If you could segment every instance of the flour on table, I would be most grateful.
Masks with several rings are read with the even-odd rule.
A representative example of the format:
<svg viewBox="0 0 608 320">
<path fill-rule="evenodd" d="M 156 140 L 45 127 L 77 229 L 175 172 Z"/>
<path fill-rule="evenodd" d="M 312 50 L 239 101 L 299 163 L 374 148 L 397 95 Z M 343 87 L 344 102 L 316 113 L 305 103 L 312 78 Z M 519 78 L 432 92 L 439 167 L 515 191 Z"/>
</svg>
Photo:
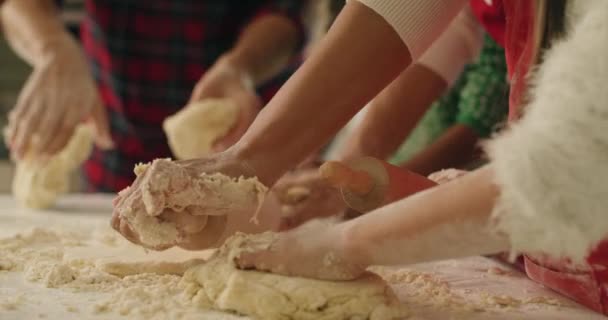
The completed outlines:
<svg viewBox="0 0 608 320">
<path fill-rule="evenodd" d="M 179 285 L 181 274 L 166 274 L 167 270 L 164 263 L 171 264 L 170 258 L 186 263 L 181 270 L 185 270 L 189 262 L 200 261 L 193 258 L 194 254 L 179 256 L 186 251 L 173 249 L 167 251 L 173 253 L 168 255 L 164 252 L 152 252 L 149 259 L 142 259 L 141 249 L 123 239 L 106 246 L 103 241 L 108 237 L 97 237 L 110 231 L 108 225 L 104 224 L 105 231 L 89 232 L 85 230 L 81 233 L 52 228 L 33 228 L 11 236 L 0 239 L 0 256 L 6 267 L 6 272 L 22 272 L 25 280 L 58 290 L 68 290 L 78 293 L 106 293 L 107 298 L 99 299 L 91 309 L 77 309 L 70 305 L 65 307 L 81 313 L 107 315 L 112 318 L 114 314 L 127 316 L 131 319 L 182 319 L 182 315 L 192 315 L 200 312 L 183 293 L 183 289 Z M 104 259 L 95 258 L 104 255 L 110 256 L 121 264 L 122 268 L 141 273 L 130 274 L 124 270 L 116 276 L 103 269 Z M 23 303 L 24 297 L 20 295 L 14 298 L 0 300 L 0 310 L 10 310 L 19 309 Z M 138 268 L 147 261 L 156 261 L 142 269 Z"/>
<path fill-rule="evenodd" d="M 238 234 L 228 240 L 224 246 L 206 263 L 193 268 L 186 272 L 182 281 L 185 290 L 195 304 L 202 307 L 234 312 L 266 320 L 283 319 L 401 319 L 406 316 L 406 311 L 397 305 L 391 291 L 380 278 L 372 275 L 360 280 L 344 282 L 325 281 L 283 276 L 255 271 L 246 271 L 235 268 L 233 260 L 240 252 L 257 248 L 265 248 L 271 243 L 274 235 L 268 232 L 252 236 Z M 245 241 L 249 247 L 243 248 Z"/>
<path fill-rule="evenodd" d="M 29 153 L 23 158 L 25 159 L 16 162 L 16 170 L 12 186 L 12 192 L 18 202 L 27 207 L 39 209 L 47 208 L 53 205 L 55 201 L 59 196 L 68 192 L 69 188 L 70 174 L 75 171 L 78 167 L 89 155 L 92 149 L 93 139 L 93 130 L 91 126 L 83 124 L 76 128 L 73 135 L 66 146 L 57 154 L 53 156 L 45 163 L 41 163 Z"/>
<path fill-rule="evenodd" d="M 150 247 L 165 247 L 173 245 L 178 242 L 184 230 L 179 230 L 173 222 L 164 220 L 159 216 L 167 209 L 177 212 L 187 211 L 190 215 L 199 215 L 204 223 L 203 216 L 228 214 L 236 210 L 249 209 L 252 204 L 260 207 L 267 191 L 266 187 L 255 178 L 233 178 L 220 173 L 201 173 L 194 176 L 186 167 L 168 159 L 158 159 L 149 164 L 138 164 L 134 170 L 137 175 L 141 176 L 146 172 L 150 171 L 143 179 L 140 184 L 141 192 L 127 198 L 125 204 L 117 207 L 119 213 L 139 235 L 142 243 Z M 203 230 L 205 224 L 201 224 L 195 232 Z"/>
<path fill-rule="evenodd" d="M 188 105 L 182 110 L 166 119 L 163 124 L 163 127 L 168 139 L 169 145 L 176 158 L 180 160 L 198 158 L 211 154 L 214 142 L 223 137 L 230 131 L 237 121 L 239 116 L 239 110 L 238 106 L 228 99 L 208 99 L 199 102 L 195 102 Z"/>
</svg>

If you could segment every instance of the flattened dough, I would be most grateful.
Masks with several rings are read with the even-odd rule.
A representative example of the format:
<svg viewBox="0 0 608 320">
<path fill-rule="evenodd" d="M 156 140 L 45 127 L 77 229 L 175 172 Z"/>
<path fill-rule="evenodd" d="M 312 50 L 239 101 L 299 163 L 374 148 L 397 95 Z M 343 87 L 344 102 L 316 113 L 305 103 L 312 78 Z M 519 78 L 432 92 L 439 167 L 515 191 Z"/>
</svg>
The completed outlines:
<svg viewBox="0 0 608 320">
<path fill-rule="evenodd" d="M 91 152 L 93 141 L 93 130 L 90 125 L 82 124 L 76 128 L 73 135 L 64 149 L 52 157 L 48 162 L 44 163 L 37 162 L 31 155 L 26 155 L 22 161 L 17 161 L 15 175 L 13 179 L 12 190 L 17 202 L 27 207 L 38 209 L 42 209 L 47 208 L 53 205 L 58 197 L 68 192 L 69 188 L 70 174 L 80 166 L 87 158 Z"/>
<path fill-rule="evenodd" d="M 239 114 L 239 110 L 237 105 L 227 99 L 209 99 L 187 105 L 184 109 L 166 119 L 162 125 L 167 136 L 170 148 L 177 159 L 188 159 L 199 158 L 210 154 L 214 143 L 217 139 L 226 135 L 237 121 Z"/>
<path fill-rule="evenodd" d="M 261 246 L 268 246 L 274 236 L 269 232 L 248 237 L 243 234 L 238 234 L 228 240 L 208 262 L 188 270 L 181 281 L 194 303 L 202 307 L 234 312 L 260 319 L 271 320 L 307 319 L 322 320 L 365 319 L 378 320 L 401 319 L 407 315 L 406 310 L 397 304 L 390 288 L 378 277 L 371 274 L 367 277 L 356 281 L 342 282 L 325 281 L 284 276 L 254 271 L 247 271 L 236 269 L 232 261 L 240 250 L 246 250 L 241 247 L 247 238 L 255 240 Z"/>
</svg>

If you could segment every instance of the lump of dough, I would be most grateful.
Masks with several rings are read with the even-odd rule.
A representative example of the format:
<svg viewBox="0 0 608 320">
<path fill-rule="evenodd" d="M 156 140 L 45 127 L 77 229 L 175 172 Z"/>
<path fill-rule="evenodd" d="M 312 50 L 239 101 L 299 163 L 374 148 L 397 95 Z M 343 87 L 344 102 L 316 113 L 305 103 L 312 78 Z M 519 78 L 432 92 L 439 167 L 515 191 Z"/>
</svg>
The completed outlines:
<svg viewBox="0 0 608 320">
<path fill-rule="evenodd" d="M 239 114 L 238 106 L 228 99 L 208 99 L 187 105 L 184 109 L 169 117 L 163 122 L 163 127 L 168 139 L 169 145 L 173 153 L 177 159 L 186 159 L 199 158 L 210 154 L 213 146 L 217 139 L 224 137 L 237 122 Z"/>
<path fill-rule="evenodd" d="M 38 209 L 42 209 L 47 208 L 53 205 L 59 196 L 68 192 L 69 188 L 70 175 L 87 159 L 92 149 L 93 141 L 93 129 L 90 125 L 80 124 L 75 130 L 67 145 L 60 152 L 53 156 L 45 163 L 41 163 L 28 152 L 23 159 L 16 162 L 16 170 L 12 185 L 12 192 L 18 203 L 27 207 Z"/>
<path fill-rule="evenodd" d="M 246 271 L 235 268 L 233 260 L 241 251 L 250 249 L 241 247 L 246 242 L 254 247 L 263 248 L 269 246 L 275 234 L 268 232 L 251 236 L 239 233 L 229 239 L 225 243 L 208 262 L 192 268 L 186 272 L 181 284 L 194 303 L 202 307 L 234 312 L 264 320 L 288 320 L 292 319 L 305 320 L 327 320 L 358 319 L 384 320 L 403 319 L 407 314 L 406 310 L 398 304 L 390 288 L 378 277 L 372 274 L 367 277 L 353 281 L 327 281 L 285 276 L 255 271 Z"/>
<path fill-rule="evenodd" d="M 145 246 L 152 248 L 159 248 L 172 246 L 180 240 L 181 232 L 173 222 L 163 221 L 159 216 L 167 209 L 177 212 L 187 211 L 193 214 L 210 215 L 219 216 L 249 207 L 253 204 L 261 205 L 268 189 L 256 178 L 247 178 L 243 177 L 235 178 L 219 173 L 202 173 L 195 175 L 188 172 L 187 168 L 169 159 L 156 159 L 152 163 L 136 165 L 134 171 L 137 176 L 142 176 L 145 172 L 151 171 L 141 179 L 140 188 L 141 192 L 125 200 L 125 204 L 117 208 L 118 213 L 129 223 L 130 227 L 139 234 L 140 240 Z"/>
</svg>

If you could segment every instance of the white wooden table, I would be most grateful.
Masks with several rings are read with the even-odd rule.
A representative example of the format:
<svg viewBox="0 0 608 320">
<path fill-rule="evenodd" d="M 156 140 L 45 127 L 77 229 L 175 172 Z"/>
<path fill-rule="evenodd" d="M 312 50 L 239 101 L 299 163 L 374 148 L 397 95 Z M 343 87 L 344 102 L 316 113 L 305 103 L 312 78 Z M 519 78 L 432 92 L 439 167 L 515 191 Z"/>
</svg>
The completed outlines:
<svg viewBox="0 0 608 320">
<path fill-rule="evenodd" d="M 605 318 L 574 303 L 529 280 L 522 274 L 496 261 L 480 257 L 416 265 L 396 270 L 394 275 L 388 277 L 394 290 L 402 302 L 408 305 L 415 315 L 410 319 L 527 319 L 568 320 L 579 319 L 592 320 Z M 93 304 L 113 293 L 85 292 L 76 293 L 69 290 L 46 288 L 39 283 L 26 281 L 22 272 L 0 271 L 0 319 L 130 319 L 134 317 L 115 314 L 96 314 L 92 311 Z M 59 202 L 55 209 L 46 211 L 34 211 L 18 208 L 9 196 L 0 196 L 0 240 L 36 226 L 46 228 L 57 226 L 66 229 L 85 230 L 107 226 L 111 213 L 111 197 L 99 195 L 71 195 Z M 202 310 L 185 313 L 184 319 L 242 319 L 242 317 Z M 99 247 L 79 247 L 79 254 L 85 252 L 90 259 L 110 254 Z M 2 308 L 2 304 L 21 294 L 27 298 L 14 308 Z M 424 276 L 439 284 L 438 290 L 424 286 Z M 134 256 L 144 254 L 142 249 L 131 246 Z M 450 298 L 441 304 L 439 297 L 447 293 Z M 159 259 L 168 259 L 166 254 L 162 253 Z M 483 306 L 481 311 L 470 306 Z M 398 281 L 398 273 L 405 281 Z M 545 301 L 545 303 L 534 303 L 534 301 Z M 79 312 L 73 312 L 76 306 Z M 159 319 L 166 318 L 159 314 Z"/>
</svg>

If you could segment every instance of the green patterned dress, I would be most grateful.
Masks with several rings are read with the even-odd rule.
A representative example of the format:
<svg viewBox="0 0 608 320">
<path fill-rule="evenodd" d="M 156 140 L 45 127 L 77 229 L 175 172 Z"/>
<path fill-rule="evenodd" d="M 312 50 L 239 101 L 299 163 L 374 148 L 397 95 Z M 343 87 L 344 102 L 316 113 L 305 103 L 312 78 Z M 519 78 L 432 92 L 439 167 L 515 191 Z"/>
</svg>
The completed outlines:
<svg viewBox="0 0 608 320">
<path fill-rule="evenodd" d="M 407 161 L 430 145 L 450 127 L 457 124 L 465 125 L 475 131 L 480 138 L 485 138 L 491 135 L 498 125 L 504 121 L 508 112 L 508 89 L 507 74 L 504 50 L 487 35 L 478 60 L 466 66 L 461 77 L 457 80 L 449 91 L 433 104 L 404 143 L 400 147 L 390 160 L 391 163 L 398 164 Z"/>
</svg>

